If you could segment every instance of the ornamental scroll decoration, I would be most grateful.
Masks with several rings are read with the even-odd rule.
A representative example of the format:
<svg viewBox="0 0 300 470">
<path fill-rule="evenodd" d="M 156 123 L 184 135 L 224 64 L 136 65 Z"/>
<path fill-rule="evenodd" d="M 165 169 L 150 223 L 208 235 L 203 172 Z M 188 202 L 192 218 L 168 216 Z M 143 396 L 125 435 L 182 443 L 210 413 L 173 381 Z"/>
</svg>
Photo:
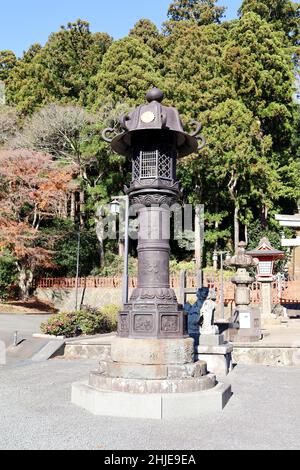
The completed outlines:
<svg viewBox="0 0 300 470">
<path fill-rule="evenodd" d="M 173 289 L 166 288 L 156 289 L 158 288 L 152 289 L 150 288 L 146 289 L 142 289 L 138 288 L 133 291 L 133 293 L 131 297 L 131 301 L 146 300 L 155 300 L 163 302 L 172 302 L 177 303 L 177 300 L 176 295 Z"/>
<path fill-rule="evenodd" d="M 198 149 L 198 151 L 202 150 L 206 145 L 206 141 L 204 137 L 205 136 L 199 135 L 202 129 L 202 124 L 197 121 L 191 121 L 190 124 L 192 126 L 196 126 L 196 130 L 194 132 L 190 133 L 190 136 L 195 137 L 196 137 L 199 142 Z"/>
<path fill-rule="evenodd" d="M 174 196 L 169 196 L 157 194 L 147 194 L 145 195 L 141 195 L 132 197 L 132 203 L 137 205 L 141 205 L 146 207 L 150 207 L 154 205 L 164 205 L 169 206 L 169 207 L 173 205 L 177 202 L 177 198 L 174 194 Z"/>
</svg>

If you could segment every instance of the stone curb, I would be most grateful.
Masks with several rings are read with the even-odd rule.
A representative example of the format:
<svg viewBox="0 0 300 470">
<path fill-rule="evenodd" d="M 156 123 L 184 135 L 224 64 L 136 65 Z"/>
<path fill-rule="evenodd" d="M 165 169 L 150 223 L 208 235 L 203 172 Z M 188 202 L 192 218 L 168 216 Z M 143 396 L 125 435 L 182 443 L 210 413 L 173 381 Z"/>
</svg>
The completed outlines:
<svg viewBox="0 0 300 470">
<path fill-rule="evenodd" d="M 53 340 L 55 341 L 51 341 L 44 346 L 40 351 L 30 358 L 30 362 L 34 362 L 34 363 L 47 361 L 48 360 L 54 357 L 59 354 L 59 351 L 63 349 L 65 345 L 65 341 L 63 340 Z"/>
<path fill-rule="evenodd" d="M 231 386 L 220 383 L 213 389 L 199 392 L 178 394 L 138 394 L 114 392 L 105 392 L 99 391 L 89 386 L 87 382 L 80 382 L 72 384 L 72 403 L 84 409 L 97 416 L 105 416 L 125 418 L 131 418 L 155 420 L 186 418 L 192 419 L 205 415 L 215 413 L 220 413 L 224 408 L 232 396 Z"/>
<path fill-rule="evenodd" d="M 56 336 L 44 334 L 35 333 L 31 335 L 33 338 L 42 339 L 59 340 L 64 340 L 67 338 L 64 336 Z"/>
</svg>

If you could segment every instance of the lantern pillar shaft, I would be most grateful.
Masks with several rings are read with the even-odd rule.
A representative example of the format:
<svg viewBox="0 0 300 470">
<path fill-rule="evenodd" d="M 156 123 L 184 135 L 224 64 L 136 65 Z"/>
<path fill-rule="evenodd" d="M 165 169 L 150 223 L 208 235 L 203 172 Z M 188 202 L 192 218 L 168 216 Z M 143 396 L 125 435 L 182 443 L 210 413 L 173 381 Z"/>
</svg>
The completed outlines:
<svg viewBox="0 0 300 470">
<path fill-rule="evenodd" d="M 261 281 L 261 293 L 262 311 L 262 315 L 263 319 L 272 315 L 272 281 L 269 280 L 265 282 Z"/>
</svg>

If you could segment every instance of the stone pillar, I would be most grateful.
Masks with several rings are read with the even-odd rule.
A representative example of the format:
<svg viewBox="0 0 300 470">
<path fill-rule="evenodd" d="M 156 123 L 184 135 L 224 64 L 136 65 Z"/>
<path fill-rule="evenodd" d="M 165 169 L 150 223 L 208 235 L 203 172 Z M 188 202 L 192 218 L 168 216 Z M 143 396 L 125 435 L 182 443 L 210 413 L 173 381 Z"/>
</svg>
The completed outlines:
<svg viewBox="0 0 300 470">
<path fill-rule="evenodd" d="M 272 315 L 272 281 L 266 281 L 262 282 L 261 280 L 261 296 L 262 312 L 262 316 L 265 317 L 271 317 Z"/>
<path fill-rule="evenodd" d="M 262 324 L 265 328 L 272 325 L 281 325 L 281 318 L 276 315 L 272 313 L 273 308 L 272 293 L 272 286 L 273 280 L 260 280 L 261 284 L 261 306 Z"/>
<path fill-rule="evenodd" d="M 120 314 L 119 331 L 119 337 L 138 338 L 187 338 L 187 317 L 181 306 L 179 306 L 174 290 L 170 288 L 169 264 L 170 250 L 169 240 L 170 236 L 170 211 L 168 206 L 158 206 L 140 208 L 138 217 L 139 225 L 138 260 L 138 284 L 131 297 L 129 303 Z"/>
<path fill-rule="evenodd" d="M 171 201 L 176 200 L 176 195 L 168 200 L 169 204 L 153 206 L 153 198 L 150 197 L 146 199 L 142 196 L 135 195 L 133 199 L 134 204 L 146 202 L 146 206 L 140 208 L 138 213 L 139 229 L 138 254 L 138 282 L 137 287 L 133 292 L 129 302 L 120 313 L 118 335 L 123 338 L 187 338 L 187 316 L 182 307 L 178 303 L 175 292 L 170 286 L 169 264 L 170 250 L 170 209 Z"/>
<path fill-rule="evenodd" d="M 248 269 L 257 266 L 258 262 L 259 261 L 247 255 L 245 250 L 246 246 L 246 242 L 240 242 L 238 253 L 225 263 L 229 266 L 234 266 L 237 268 L 237 272 L 231 283 L 236 285 L 235 294 L 235 304 L 236 306 L 233 319 L 233 327 L 230 331 L 230 338 L 232 342 L 253 342 L 261 339 L 261 322 L 259 309 L 255 309 L 251 304 L 250 285 L 254 283 L 254 278 L 250 276 Z"/>
<path fill-rule="evenodd" d="M 140 210 L 138 219 L 139 223 L 138 263 L 138 288 L 143 289 L 150 289 L 155 293 L 157 289 L 170 289 L 169 265 L 170 247 L 169 241 L 170 235 L 170 212 L 168 208 L 158 207 L 145 207 Z"/>
<path fill-rule="evenodd" d="M 240 268 L 232 281 L 236 286 L 235 297 L 235 302 L 236 306 L 234 322 L 237 323 L 239 327 L 237 331 L 233 330 L 231 339 L 235 342 L 253 342 L 261 339 L 261 321 L 259 309 L 255 309 L 251 304 L 250 289 L 250 285 L 253 284 L 254 280 L 249 274 L 245 268 Z"/>
<path fill-rule="evenodd" d="M 294 248 L 294 264 L 294 280 L 300 280 L 300 246 Z M 300 230 L 298 233 L 298 237 L 300 237 Z"/>
</svg>

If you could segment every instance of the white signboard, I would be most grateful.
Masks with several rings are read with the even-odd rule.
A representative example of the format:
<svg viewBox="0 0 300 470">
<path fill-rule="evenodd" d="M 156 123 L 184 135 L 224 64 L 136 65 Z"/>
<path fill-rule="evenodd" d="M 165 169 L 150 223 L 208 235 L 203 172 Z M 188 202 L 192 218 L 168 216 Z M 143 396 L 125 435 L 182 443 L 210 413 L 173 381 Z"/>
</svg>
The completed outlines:
<svg viewBox="0 0 300 470">
<path fill-rule="evenodd" d="M 298 237 L 294 239 L 282 239 L 282 243 L 281 241 L 283 247 L 296 247 L 300 246 L 300 237 Z"/>
<path fill-rule="evenodd" d="M 251 316 L 250 312 L 240 312 L 240 328 L 243 329 L 250 329 L 251 327 Z"/>
</svg>

